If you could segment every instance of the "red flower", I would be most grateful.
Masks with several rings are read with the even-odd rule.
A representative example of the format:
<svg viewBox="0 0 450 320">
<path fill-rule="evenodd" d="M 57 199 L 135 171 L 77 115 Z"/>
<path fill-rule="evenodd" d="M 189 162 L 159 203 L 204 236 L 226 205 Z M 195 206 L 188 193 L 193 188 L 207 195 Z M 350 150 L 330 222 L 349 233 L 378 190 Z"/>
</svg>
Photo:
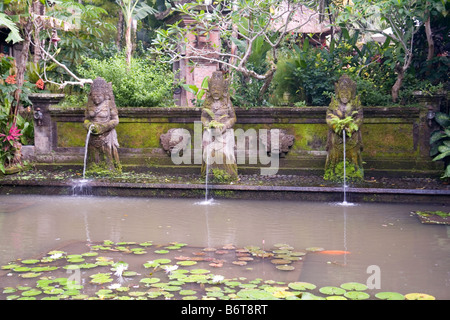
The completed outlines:
<svg viewBox="0 0 450 320">
<path fill-rule="evenodd" d="M 16 75 L 11 75 L 7 77 L 5 81 L 6 83 L 11 84 L 16 84 L 16 78 L 15 80 Z"/>
<path fill-rule="evenodd" d="M 9 131 L 8 135 L 1 133 L 0 132 L 0 137 L 4 137 L 3 142 L 10 141 L 17 141 L 19 137 L 19 136 L 23 135 L 20 133 L 20 129 L 19 129 L 14 125 L 13 124 L 9 130 Z"/>
<path fill-rule="evenodd" d="M 36 87 L 39 89 L 43 90 L 44 88 L 44 83 L 42 79 L 39 79 L 36 83 Z"/>
</svg>

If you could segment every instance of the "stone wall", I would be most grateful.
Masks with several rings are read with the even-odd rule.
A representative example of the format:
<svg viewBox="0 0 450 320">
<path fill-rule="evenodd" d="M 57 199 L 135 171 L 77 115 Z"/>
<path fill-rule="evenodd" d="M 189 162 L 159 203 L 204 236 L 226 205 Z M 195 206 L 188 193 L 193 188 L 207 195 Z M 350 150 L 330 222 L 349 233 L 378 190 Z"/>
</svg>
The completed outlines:
<svg viewBox="0 0 450 320">
<path fill-rule="evenodd" d="M 399 176 L 436 175 L 441 172 L 442 164 L 431 160 L 428 154 L 430 129 L 426 119 L 428 108 L 418 106 L 416 107 L 364 107 L 364 123 L 361 129 L 364 143 L 363 159 L 366 175 L 395 175 Z M 192 107 L 184 108 L 119 108 L 120 123 L 116 128 L 120 145 L 119 151 L 122 165 L 133 169 L 160 170 L 171 172 L 199 172 L 201 164 L 174 164 L 171 158 L 161 147 L 160 136 L 172 128 L 183 128 L 191 132 L 193 137 L 195 122 L 200 120 L 201 109 Z M 250 129 L 282 129 L 295 138 L 292 148 L 280 160 L 279 174 L 323 174 L 326 153 L 327 127 L 325 121 L 326 107 L 303 107 L 299 108 L 281 107 L 257 108 L 248 109 L 236 108 L 237 122 L 234 129 L 243 129 L 245 133 Z M 46 99 L 31 97 L 35 109 L 40 108 L 44 118 L 40 126 L 35 122 L 35 145 L 26 148 L 25 152 L 27 157 L 39 164 L 82 165 L 86 133 L 81 124 L 84 119 L 84 109 L 76 108 L 60 108 L 51 104 L 57 103 L 55 96 L 48 95 Z M 258 173 L 261 164 L 239 164 L 239 173 Z"/>
</svg>

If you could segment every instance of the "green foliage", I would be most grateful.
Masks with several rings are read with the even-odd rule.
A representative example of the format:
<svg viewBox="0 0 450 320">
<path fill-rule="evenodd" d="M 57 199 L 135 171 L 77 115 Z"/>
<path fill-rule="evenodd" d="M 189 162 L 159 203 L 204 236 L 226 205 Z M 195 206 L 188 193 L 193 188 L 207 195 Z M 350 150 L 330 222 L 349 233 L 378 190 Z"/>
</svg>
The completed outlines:
<svg viewBox="0 0 450 320">
<path fill-rule="evenodd" d="M 209 76 L 206 76 L 203 80 L 200 88 L 194 85 L 183 84 L 181 85 L 185 90 L 194 94 L 195 96 L 193 100 L 192 98 L 192 102 L 195 107 L 202 107 L 204 100 L 203 98 L 206 92 L 207 89 L 208 91 L 208 86 Z"/>
<path fill-rule="evenodd" d="M 0 60 L 0 171 L 5 173 L 5 168 L 10 164 L 13 159 L 17 147 L 17 143 L 28 144 L 33 142 L 34 134 L 33 121 L 26 119 L 21 114 L 13 115 L 11 111 L 12 104 L 17 102 L 14 99 L 14 94 L 17 89 L 16 81 L 14 71 L 14 67 L 15 63 L 13 58 L 9 57 L 2 57 Z M 28 94 L 32 91 L 30 83 L 28 83 L 22 87 L 22 92 L 20 96 L 20 102 L 25 106 L 31 104 L 28 98 Z"/>
<path fill-rule="evenodd" d="M 355 111 L 354 110 L 353 114 L 342 119 L 337 116 L 333 114 L 330 114 L 331 118 L 330 123 L 332 127 L 333 127 L 336 134 L 341 135 L 344 129 L 347 133 L 347 137 L 351 137 L 352 133 L 358 130 L 359 128 L 356 124 L 353 115 L 357 114 L 359 112 Z"/>
<path fill-rule="evenodd" d="M 450 179 L 450 116 L 447 114 L 441 112 L 437 112 L 435 116 L 435 120 L 441 125 L 442 129 L 433 132 L 430 137 L 430 146 L 431 144 L 430 152 L 430 156 L 434 157 L 432 161 L 438 161 L 440 160 L 444 161 L 445 169 L 442 179 Z"/>
<path fill-rule="evenodd" d="M 85 58 L 85 62 L 82 66 L 78 68 L 78 72 L 84 77 L 93 79 L 97 77 L 102 77 L 107 81 L 112 83 L 113 90 L 117 106 L 142 107 L 172 106 L 173 97 L 173 74 L 168 65 L 164 65 L 146 58 L 132 58 L 131 63 L 128 67 L 124 56 L 119 54 L 104 60 Z"/>
<path fill-rule="evenodd" d="M 324 180 L 339 182 L 344 182 L 344 161 L 340 161 L 334 168 L 328 168 L 325 172 L 324 176 Z M 350 163 L 351 162 L 346 161 L 345 164 L 346 181 L 360 181 L 364 179 L 364 175 L 362 169 L 358 169 L 355 165 Z"/>
</svg>

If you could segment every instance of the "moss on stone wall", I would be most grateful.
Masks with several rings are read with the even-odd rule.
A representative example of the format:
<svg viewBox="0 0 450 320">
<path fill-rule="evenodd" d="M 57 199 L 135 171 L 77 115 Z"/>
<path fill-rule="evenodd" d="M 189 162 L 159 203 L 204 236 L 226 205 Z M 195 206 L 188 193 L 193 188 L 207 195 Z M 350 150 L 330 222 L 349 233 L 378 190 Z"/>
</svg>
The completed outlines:
<svg viewBox="0 0 450 320">
<path fill-rule="evenodd" d="M 56 126 L 57 130 L 57 147 L 63 147 L 61 148 L 72 147 L 84 147 L 85 145 L 87 131 L 83 128 L 82 123 L 76 122 L 57 122 Z"/>
</svg>

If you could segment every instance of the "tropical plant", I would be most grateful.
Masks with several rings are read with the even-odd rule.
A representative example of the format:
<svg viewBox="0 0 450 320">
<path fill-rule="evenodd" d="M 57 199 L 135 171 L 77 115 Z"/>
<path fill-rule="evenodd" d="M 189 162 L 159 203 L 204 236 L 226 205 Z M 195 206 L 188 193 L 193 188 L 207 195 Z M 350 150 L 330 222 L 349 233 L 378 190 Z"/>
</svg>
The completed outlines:
<svg viewBox="0 0 450 320">
<path fill-rule="evenodd" d="M 433 132 L 430 137 L 430 156 L 432 156 L 434 161 L 444 161 L 444 174 L 440 177 L 443 179 L 450 179 L 450 116 L 447 114 L 441 112 L 437 112 L 435 116 L 436 121 L 442 128 Z"/>
<path fill-rule="evenodd" d="M 140 20 L 146 17 L 147 15 L 156 13 L 157 11 L 153 8 L 149 6 L 144 2 L 140 2 L 140 0 L 116 0 L 122 11 L 125 21 L 126 29 L 125 33 L 126 47 L 126 59 L 127 65 L 131 65 L 132 49 L 132 36 L 131 38 L 132 30 L 133 20 Z"/>
<path fill-rule="evenodd" d="M 194 97 L 191 102 L 196 107 L 202 107 L 204 101 L 203 97 L 208 89 L 208 86 L 209 76 L 206 76 L 203 80 L 199 89 L 196 85 L 182 84 L 181 85 L 185 90 L 194 94 Z"/>
<path fill-rule="evenodd" d="M 103 77 L 107 82 L 111 82 L 117 106 L 139 107 L 140 106 L 171 106 L 173 103 L 173 73 L 168 66 L 146 58 L 132 58 L 129 65 L 127 65 L 124 55 L 118 54 L 111 58 L 102 60 L 86 58 L 83 65 L 78 67 L 78 71 L 82 76 L 94 79 L 97 77 Z"/>
</svg>

